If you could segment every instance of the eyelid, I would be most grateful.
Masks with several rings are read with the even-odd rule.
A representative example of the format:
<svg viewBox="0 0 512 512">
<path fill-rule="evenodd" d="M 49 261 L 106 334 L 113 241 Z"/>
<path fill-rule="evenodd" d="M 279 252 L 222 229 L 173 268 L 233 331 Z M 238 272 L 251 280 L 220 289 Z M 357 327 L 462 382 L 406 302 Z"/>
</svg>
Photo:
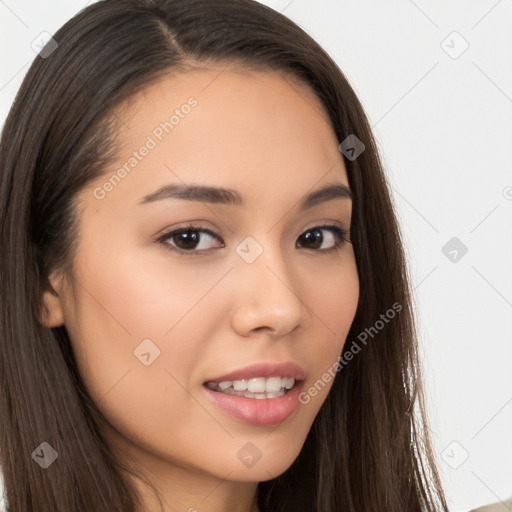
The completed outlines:
<svg viewBox="0 0 512 512">
<path fill-rule="evenodd" d="M 223 245 L 219 248 L 224 248 L 225 244 L 220 235 L 214 231 L 202 225 L 191 222 L 175 227 L 167 229 L 162 233 L 156 235 L 153 241 L 167 246 L 166 249 L 184 256 L 203 256 L 208 254 L 216 248 L 198 250 L 196 249 L 186 250 L 175 247 L 168 243 L 167 240 L 184 232 L 200 232 L 205 233 L 217 240 Z M 330 221 L 318 221 L 309 227 L 304 228 L 300 233 L 299 237 L 311 230 L 316 229 L 321 229 L 336 228 L 333 230 L 339 237 L 333 247 L 326 249 L 312 249 L 313 252 L 322 253 L 329 253 L 340 249 L 344 243 L 352 243 L 349 237 L 350 233 L 350 229 L 345 228 L 343 224 L 339 221 L 328 220 Z"/>
<path fill-rule="evenodd" d="M 200 250 L 191 250 L 187 251 L 173 246 L 166 241 L 170 238 L 176 236 L 184 232 L 188 232 L 192 231 L 205 233 L 218 240 L 224 246 L 220 248 L 226 247 L 219 234 L 212 230 L 201 225 L 192 223 L 186 223 L 186 224 L 171 228 L 166 230 L 155 237 L 154 242 L 163 244 L 166 249 L 184 256 L 203 256 L 211 252 L 214 249 Z"/>
<path fill-rule="evenodd" d="M 349 237 L 350 235 L 350 227 L 345 227 L 345 224 L 339 221 L 330 220 L 326 221 L 317 221 L 310 226 L 301 231 L 299 236 L 308 231 L 312 229 L 319 229 L 332 227 L 337 228 L 342 236 L 343 240 L 348 243 L 352 243 Z M 317 252 L 322 252 L 321 250 Z"/>
<path fill-rule="evenodd" d="M 314 222 L 311 226 L 304 228 L 301 232 L 301 234 L 309 230 L 314 228 L 331 227 L 337 227 L 341 229 L 346 232 L 350 232 L 350 229 L 347 229 L 343 223 L 339 221 L 329 220 L 325 221 L 318 221 Z"/>
</svg>

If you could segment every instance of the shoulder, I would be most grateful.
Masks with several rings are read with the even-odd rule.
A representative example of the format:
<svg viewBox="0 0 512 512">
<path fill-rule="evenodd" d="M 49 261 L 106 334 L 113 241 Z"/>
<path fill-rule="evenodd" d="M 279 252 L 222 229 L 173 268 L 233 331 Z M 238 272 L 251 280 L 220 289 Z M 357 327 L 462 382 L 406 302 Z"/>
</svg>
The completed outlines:
<svg viewBox="0 0 512 512">
<path fill-rule="evenodd" d="M 512 511 L 512 496 L 510 498 L 504 501 L 497 502 L 474 509 L 468 512 L 508 512 Z"/>
</svg>

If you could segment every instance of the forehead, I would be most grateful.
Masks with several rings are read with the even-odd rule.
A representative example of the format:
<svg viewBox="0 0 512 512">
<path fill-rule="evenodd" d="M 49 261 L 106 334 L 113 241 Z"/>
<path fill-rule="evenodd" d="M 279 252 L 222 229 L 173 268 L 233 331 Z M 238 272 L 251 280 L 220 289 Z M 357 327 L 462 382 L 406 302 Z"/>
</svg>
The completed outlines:
<svg viewBox="0 0 512 512">
<path fill-rule="evenodd" d="M 169 74 L 130 98 L 115 112 L 121 126 L 115 140 L 119 149 L 114 163 L 96 185 L 121 168 L 125 169 L 121 183 L 115 185 L 110 197 L 130 196 L 131 203 L 164 182 L 195 181 L 204 184 L 223 185 L 257 192 L 272 188 L 282 193 L 286 190 L 302 194 L 324 178 L 330 180 L 335 177 L 347 184 L 343 159 L 338 148 L 338 142 L 324 107 L 314 92 L 288 75 L 272 71 L 259 71 L 213 66 L 206 69 Z"/>
</svg>

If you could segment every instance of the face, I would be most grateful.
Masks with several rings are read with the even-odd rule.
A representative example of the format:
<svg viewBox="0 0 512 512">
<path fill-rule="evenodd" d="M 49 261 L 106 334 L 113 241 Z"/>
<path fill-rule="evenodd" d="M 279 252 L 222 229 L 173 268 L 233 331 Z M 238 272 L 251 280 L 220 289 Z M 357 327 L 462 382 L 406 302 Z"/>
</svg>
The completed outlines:
<svg viewBox="0 0 512 512">
<path fill-rule="evenodd" d="M 155 473 L 182 471 L 236 481 L 256 482 L 270 479 L 285 471 L 299 454 L 308 432 L 333 383 L 328 381 L 315 395 L 299 401 L 299 392 L 309 390 L 337 360 L 355 314 L 360 289 L 352 244 L 348 243 L 352 201 L 342 191 L 349 186 L 338 142 L 321 103 L 310 90 L 277 73 L 226 71 L 216 67 L 167 77 L 132 98 L 117 114 L 122 121 L 117 159 L 101 178 L 80 193 L 79 244 L 72 275 L 50 278 L 59 297 L 47 296 L 50 313 L 45 322 L 52 326 L 65 323 L 84 384 L 109 425 L 108 439 Z M 333 183 L 336 188 L 307 202 L 306 197 Z M 229 189 L 229 194 L 202 189 L 190 190 L 191 186 Z"/>
</svg>

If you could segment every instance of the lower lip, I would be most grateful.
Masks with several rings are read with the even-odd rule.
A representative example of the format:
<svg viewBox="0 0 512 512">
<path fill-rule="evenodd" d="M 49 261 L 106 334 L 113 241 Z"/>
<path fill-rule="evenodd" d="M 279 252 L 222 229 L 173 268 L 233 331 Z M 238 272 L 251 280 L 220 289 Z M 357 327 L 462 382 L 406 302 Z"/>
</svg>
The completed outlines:
<svg viewBox="0 0 512 512">
<path fill-rule="evenodd" d="M 298 408 L 300 403 L 298 398 L 303 386 L 303 381 L 298 381 L 291 390 L 281 397 L 261 399 L 250 398 L 218 392 L 211 389 L 204 385 L 203 388 L 206 393 L 218 406 L 229 414 L 242 421 L 249 424 L 265 426 L 278 424 L 282 422 L 292 415 Z"/>
</svg>

